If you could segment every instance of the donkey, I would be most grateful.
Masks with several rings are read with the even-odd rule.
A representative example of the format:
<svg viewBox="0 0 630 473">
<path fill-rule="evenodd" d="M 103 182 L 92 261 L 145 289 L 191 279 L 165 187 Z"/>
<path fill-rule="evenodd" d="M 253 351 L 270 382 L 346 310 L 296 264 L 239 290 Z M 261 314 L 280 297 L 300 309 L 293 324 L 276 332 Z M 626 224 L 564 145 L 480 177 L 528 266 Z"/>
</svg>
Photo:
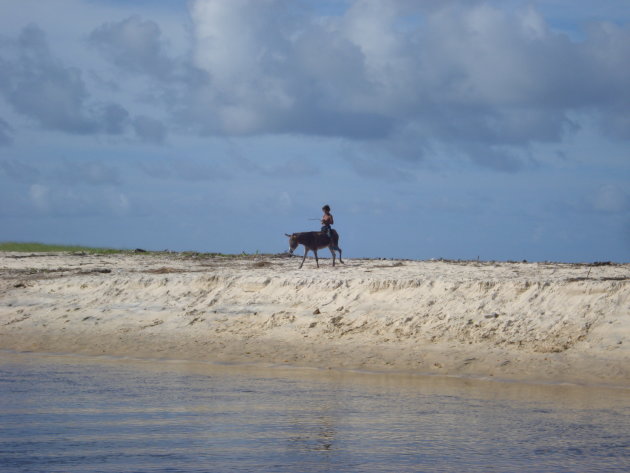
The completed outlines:
<svg viewBox="0 0 630 473">
<path fill-rule="evenodd" d="M 289 239 L 290 254 L 292 254 L 301 243 L 305 249 L 305 253 L 299 268 L 302 268 L 303 265 L 309 250 L 312 250 L 315 256 L 317 266 L 319 269 L 317 250 L 328 247 L 331 252 L 333 261 L 333 266 L 335 266 L 335 251 L 339 251 L 339 260 L 343 265 L 342 256 L 342 250 L 338 247 L 339 236 L 335 229 L 331 229 L 331 238 L 324 232 L 305 232 L 289 234 L 284 233 Z"/>
</svg>

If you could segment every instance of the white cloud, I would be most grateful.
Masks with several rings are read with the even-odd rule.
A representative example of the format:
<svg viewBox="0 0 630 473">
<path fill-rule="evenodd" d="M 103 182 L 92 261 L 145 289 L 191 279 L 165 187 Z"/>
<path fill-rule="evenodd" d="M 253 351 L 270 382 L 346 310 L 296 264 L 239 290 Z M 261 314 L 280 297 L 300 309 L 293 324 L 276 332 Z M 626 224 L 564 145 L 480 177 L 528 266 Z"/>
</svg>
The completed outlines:
<svg viewBox="0 0 630 473">
<path fill-rule="evenodd" d="M 194 132 L 204 135 L 227 136 L 289 134 L 333 136 L 377 145 L 385 156 L 397 155 L 414 160 L 424 159 L 434 148 L 451 148 L 453 156 L 465 156 L 479 165 L 513 171 L 527 162 L 530 148 L 539 143 L 558 143 L 579 126 L 571 117 L 579 114 L 592 116 L 605 135 L 616 140 L 630 140 L 630 62 L 630 27 L 608 21 L 592 22 L 579 41 L 552 26 L 541 3 L 454 0 L 418 2 L 407 0 L 354 0 L 337 7 L 334 15 L 287 0 L 196 0 L 190 3 L 190 44 L 182 47 L 180 36 L 171 41 L 172 25 L 164 29 L 164 19 L 146 18 L 136 13 L 85 26 L 86 50 L 99 52 L 87 65 L 53 53 L 44 34 L 45 27 L 29 26 L 17 38 L 5 40 L 0 48 L 0 93 L 13 109 L 47 129 L 69 133 L 133 136 L 144 143 L 163 144 L 169 134 Z M 8 144 L 20 130 L 0 121 L 0 144 Z"/>
<path fill-rule="evenodd" d="M 152 21 L 144 20 L 137 16 L 133 16 L 118 22 L 108 22 L 97 28 L 89 36 L 89 43 L 107 57 L 121 69 L 131 73 L 140 73 L 158 76 L 162 80 L 172 77 L 178 64 L 166 54 L 167 43 L 158 24 Z"/>
<path fill-rule="evenodd" d="M 34 211 L 36 215 L 44 215 L 65 218 L 72 218 L 118 216 L 128 214 L 131 208 L 131 202 L 125 193 L 113 187 L 91 187 L 76 185 L 72 186 L 36 183 L 28 186 L 28 198 L 27 202 L 20 201 L 16 203 L 30 213 Z"/>
<path fill-rule="evenodd" d="M 12 106 L 14 111 L 30 119 L 45 129 L 75 134 L 87 134 L 104 132 L 112 134 L 122 133 L 128 112 L 120 105 L 98 101 L 94 103 L 83 79 L 83 71 L 79 68 L 67 65 L 52 53 L 45 32 L 38 26 L 32 24 L 22 29 L 17 38 L 0 42 L 0 95 Z"/>
<path fill-rule="evenodd" d="M 506 9 L 496 2 L 446 2 L 426 8 L 409 1 L 356 0 L 338 19 L 294 14 L 288 3 L 282 0 L 225 2 L 218 0 L 196 0 L 191 11 L 195 29 L 195 64 L 209 73 L 210 80 L 205 104 L 217 118 L 215 132 L 228 134 L 290 132 L 396 139 L 399 130 L 413 131 L 417 148 L 427 147 L 430 141 L 451 143 L 483 165 L 505 167 L 504 160 L 537 142 L 559 142 L 565 133 L 576 125 L 567 117 L 574 110 L 599 110 L 605 120 L 614 120 L 609 129 L 624 130 L 628 115 L 626 84 L 630 68 L 625 58 L 630 29 L 600 23 L 583 42 L 577 42 L 549 27 L 539 10 L 529 7 Z M 622 105 L 612 108 L 608 99 L 615 96 Z M 513 147 L 505 153 L 496 153 L 496 147 Z M 335 131 L 327 131 L 325 123 L 334 123 Z M 411 15 L 416 15 L 416 21 L 405 21 Z M 349 71 L 341 63 L 353 65 Z"/>
</svg>

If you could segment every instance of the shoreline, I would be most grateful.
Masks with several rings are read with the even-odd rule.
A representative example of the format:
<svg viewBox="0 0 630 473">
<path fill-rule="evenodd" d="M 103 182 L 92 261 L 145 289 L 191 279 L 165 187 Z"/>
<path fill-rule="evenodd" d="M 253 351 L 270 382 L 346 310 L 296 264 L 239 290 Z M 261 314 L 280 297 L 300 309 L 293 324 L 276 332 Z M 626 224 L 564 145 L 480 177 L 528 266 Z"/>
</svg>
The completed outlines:
<svg viewBox="0 0 630 473">
<path fill-rule="evenodd" d="M 120 355 L 93 354 L 72 352 L 50 352 L 18 351 L 7 349 L 0 349 L 0 364 L 22 359 L 27 360 L 42 360 L 80 362 L 90 365 L 111 364 L 129 364 L 139 366 L 148 366 L 155 370 L 165 366 L 171 367 L 179 365 L 186 366 L 186 370 L 202 373 L 217 370 L 235 372 L 240 374 L 251 372 L 257 375 L 272 376 L 283 376 L 283 372 L 295 376 L 334 376 L 342 378 L 349 377 L 371 377 L 410 380 L 433 380 L 437 383 L 463 383 L 470 387 L 472 382 L 476 386 L 484 386 L 490 390 L 493 382 L 503 386 L 509 386 L 516 390 L 545 388 L 574 389 L 587 389 L 596 392 L 625 392 L 630 390 L 630 385 L 595 382 L 590 383 L 578 381 L 508 378 L 470 374 L 454 373 L 448 374 L 401 370 L 354 369 L 310 366 L 254 361 L 225 361 L 171 358 L 148 358 Z"/>
<path fill-rule="evenodd" d="M 10 253 L 0 254 L 0 349 L 27 352 L 82 354 L 225 363 L 261 363 L 281 366 L 468 377 L 513 381 L 630 387 L 630 264 L 514 263 L 468 261 L 350 260 L 333 268 L 329 259 L 323 259 L 318 270 L 310 257 L 299 271 L 298 259 L 264 255 L 243 257 L 202 256 L 175 254 L 143 255 L 46 253 L 31 257 Z"/>
</svg>

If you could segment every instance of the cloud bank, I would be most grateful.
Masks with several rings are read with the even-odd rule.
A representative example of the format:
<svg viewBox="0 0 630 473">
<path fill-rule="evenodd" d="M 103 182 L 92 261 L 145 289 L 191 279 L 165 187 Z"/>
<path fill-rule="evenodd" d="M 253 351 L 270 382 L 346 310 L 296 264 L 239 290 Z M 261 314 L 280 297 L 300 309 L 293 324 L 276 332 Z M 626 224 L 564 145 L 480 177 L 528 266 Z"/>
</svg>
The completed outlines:
<svg viewBox="0 0 630 473">
<path fill-rule="evenodd" d="M 390 141 L 400 153 L 417 158 L 436 145 L 446 145 L 475 159 L 481 165 L 513 167 L 533 143 L 557 142 L 580 125 L 580 116 L 594 117 L 605 133 L 617 139 L 628 139 L 630 94 L 626 85 L 630 77 L 630 28 L 607 22 L 592 22 L 581 41 L 572 40 L 568 34 L 554 30 L 531 5 L 509 10 L 497 2 L 425 2 L 356 0 L 339 16 L 308 15 L 283 0 L 223 2 L 219 0 L 197 0 L 191 11 L 195 32 L 194 66 L 208 73 L 208 81 L 196 92 L 202 99 L 198 106 L 211 112 L 202 123 L 206 131 L 219 134 L 294 133 L 337 136 L 350 139 Z"/>
<path fill-rule="evenodd" d="M 599 127 L 601 133 L 614 140 L 630 140 L 630 26 L 594 20 L 580 31 L 580 38 L 553 27 L 533 4 L 473 1 L 413 2 L 406 0 L 356 0 L 339 5 L 333 12 L 314 3 L 279 0 L 196 0 L 190 4 L 190 41 L 187 48 L 176 49 L 157 22 L 135 15 L 94 26 L 84 37 L 85 48 L 94 53 L 97 62 L 86 71 L 50 50 L 44 31 L 35 25 L 25 26 L 18 38 L 4 38 L 0 44 L 0 93 L 13 110 L 45 129 L 76 134 L 95 134 L 130 137 L 142 143 L 164 144 L 170 133 L 227 136 L 290 134 L 332 137 L 381 145 L 385 152 L 414 160 L 443 148 L 450 155 L 468 157 L 479 165 L 508 170 L 517 168 L 529 159 L 532 144 L 559 142 L 580 127 L 585 117 Z M 13 130 L 6 121 L 0 121 L 0 145 L 10 144 Z"/>
</svg>

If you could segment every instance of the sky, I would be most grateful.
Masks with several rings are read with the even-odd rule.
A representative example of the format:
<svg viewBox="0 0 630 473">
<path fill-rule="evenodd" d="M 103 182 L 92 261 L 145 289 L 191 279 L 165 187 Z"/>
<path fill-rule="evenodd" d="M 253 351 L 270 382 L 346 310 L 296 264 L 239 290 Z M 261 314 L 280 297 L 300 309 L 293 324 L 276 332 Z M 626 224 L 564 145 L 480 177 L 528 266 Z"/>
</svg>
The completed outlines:
<svg viewBox="0 0 630 473">
<path fill-rule="evenodd" d="M 330 206 L 346 257 L 588 262 L 603 261 L 630 262 L 630 9 L 627 1 L 609 0 L 194 0 L 0 0 L 0 241 L 29 241 L 135 249 L 235 253 L 280 253 L 288 249 L 285 233 L 318 230 L 324 203 Z"/>
</svg>

